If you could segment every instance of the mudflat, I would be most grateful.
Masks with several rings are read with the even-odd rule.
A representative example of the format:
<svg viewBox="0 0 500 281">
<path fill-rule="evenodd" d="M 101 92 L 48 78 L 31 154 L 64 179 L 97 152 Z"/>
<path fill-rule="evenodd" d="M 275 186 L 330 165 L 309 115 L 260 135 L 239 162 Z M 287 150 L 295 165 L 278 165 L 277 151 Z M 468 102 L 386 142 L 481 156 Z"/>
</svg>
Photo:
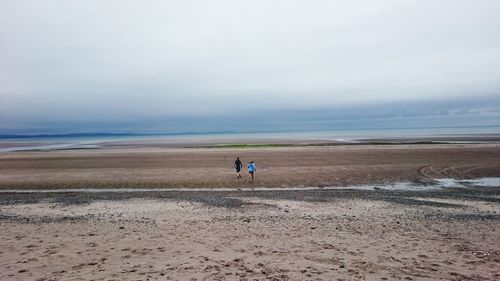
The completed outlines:
<svg viewBox="0 0 500 281">
<path fill-rule="evenodd" d="M 462 179 L 500 176 L 500 143 L 489 144 L 429 144 L 365 145 L 285 147 L 229 148 L 161 148 L 144 146 L 140 148 L 109 148 L 98 149 L 0 153 L 0 189 L 115 188 L 171 188 L 194 187 L 206 188 L 221 187 L 243 187 L 258 186 L 265 187 L 340 186 L 401 181 L 412 181 L 436 178 L 451 178 Z M 245 165 L 250 159 L 257 164 L 256 182 L 252 185 L 248 183 Z M 236 157 L 240 157 L 244 164 L 243 179 L 236 179 L 233 164 Z"/>
</svg>

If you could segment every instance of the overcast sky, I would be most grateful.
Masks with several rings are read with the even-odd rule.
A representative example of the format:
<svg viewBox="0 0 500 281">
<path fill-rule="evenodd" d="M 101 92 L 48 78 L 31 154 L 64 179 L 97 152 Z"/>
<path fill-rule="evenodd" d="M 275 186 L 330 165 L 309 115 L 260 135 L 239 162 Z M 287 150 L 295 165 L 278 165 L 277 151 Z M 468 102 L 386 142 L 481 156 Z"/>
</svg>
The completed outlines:
<svg viewBox="0 0 500 281">
<path fill-rule="evenodd" d="M 1 0 L 0 8 L 0 133 L 26 132 L 135 131 L 184 131 L 235 130 L 333 128 L 341 121 L 347 127 L 361 119 L 402 120 L 402 125 L 500 125 L 500 0 L 332 1 L 123 1 L 45 1 Z M 411 122 L 418 116 L 426 122 Z"/>
</svg>

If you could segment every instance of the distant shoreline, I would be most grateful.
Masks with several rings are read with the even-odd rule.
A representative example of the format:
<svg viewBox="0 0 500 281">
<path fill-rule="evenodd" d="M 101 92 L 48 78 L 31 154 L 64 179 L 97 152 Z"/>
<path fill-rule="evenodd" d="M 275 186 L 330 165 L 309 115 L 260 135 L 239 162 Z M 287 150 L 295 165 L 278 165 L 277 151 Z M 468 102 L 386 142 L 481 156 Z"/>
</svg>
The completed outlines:
<svg viewBox="0 0 500 281">
<path fill-rule="evenodd" d="M 328 146 L 351 145 L 411 145 L 491 143 L 500 143 L 500 127 L 490 126 L 492 127 L 475 127 L 429 128 L 350 130 L 326 131 L 298 131 L 276 132 L 244 132 L 240 133 L 225 131 L 205 133 L 197 132 L 154 134 L 102 133 L 57 134 L 28 135 L 0 135 L 0 153 L 20 151 L 86 150 L 98 149 L 139 148 L 255 148 L 278 147 Z"/>
<path fill-rule="evenodd" d="M 152 132 L 148 133 L 132 132 L 90 132 L 68 133 L 38 133 L 30 134 L 26 133 L 16 134 L 0 134 L 0 140 L 17 139 L 72 138 L 116 137 L 157 137 L 180 136 L 195 136 L 218 135 L 245 135 L 276 134 L 280 135 L 297 134 L 308 134 L 313 135 L 319 132 L 320 133 L 328 132 L 332 134 L 350 132 L 354 135 L 358 132 L 375 132 L 376 135 L 379 132 L 390 132 L 409 131 L 418 131 L 424 134 L 427 132 L 434 134 L 440 130 L 445 130 L 444 135 L 451 131 L 451 135 L 500 135 L 500 125 L 493 125 L 489 126 L 457 126 L 445 127 L 441 126 L 433 127 L 389 128 L 350 128 L 323 130 L 270 130 L 248 131 L 235 131 L 231 130 L 223 131 L 195 131 L 173 132 Z M 464 133 L 464 129 L 470 132 Z"/>
<path fill-rule="evenodd" d="M 242 141 L 238 142 L 218 143 L 153 143 L 128 141 L 116 142 L 105 142 L 93 144 L 85 144 L 59 143 L 51 144 L 29 143 L 0 143 L 0 153 L 17 152 L 39 152 L 62 151 L 97 150 L 120 149 L 146 149 L 150 148 L 173 149 L 255 149 L 278 148 L 336 147 L 343 146 L 376 146 L 433 145 L 466 144 L 495 144 L 500 143 L 500 136 L 493 138 L 473 138 L 466 140 L 455 139 L 451 140 L 441 139 L 432 140 L 428 139 L 423 139 L 419 140 L 413 139 L 403 139 L 387 140 L 389 139 L 332 142 L 327 142 L 300 140 L 285 142 L 270 143 L 262 142 L 252 142 L 246 143 Z"/>
</svg>

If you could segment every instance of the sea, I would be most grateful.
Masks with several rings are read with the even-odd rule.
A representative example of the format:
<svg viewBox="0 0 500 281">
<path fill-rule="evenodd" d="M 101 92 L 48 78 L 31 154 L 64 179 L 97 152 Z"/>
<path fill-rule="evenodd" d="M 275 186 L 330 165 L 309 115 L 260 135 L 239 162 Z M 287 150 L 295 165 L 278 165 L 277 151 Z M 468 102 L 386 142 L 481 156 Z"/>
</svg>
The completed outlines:
<svg viewBox="0 0 500 281">
<path fill-rule="evenodd" d="M 439 139 L 450 142 L 500 142 L 500 126 L 479 126 L 477 127 L 439 127 L 427 128 L 353 129 L 310 131 L 303 130 L 299 131 L 273 131 L 251 132 L 196 132 L 174 133 L 150 133 L 146 134 L 134 133 L 90 133 L 39 135 L 0 135 L 0 152 L 31 151 L 78 149 L 99 149 L 102 144 L 112 142 L 156 142 L 185 143 L 193 144 L 200 143 L 216 143 L 220 141 L 226 143 L 242 143 L 255 141 L 264 142 L 268 140 L 278 140 L 284 143 L 288 141 L 312 141 L 346 143 L 359 143 L 376 140 L 410 140 Z"/>
</svg>

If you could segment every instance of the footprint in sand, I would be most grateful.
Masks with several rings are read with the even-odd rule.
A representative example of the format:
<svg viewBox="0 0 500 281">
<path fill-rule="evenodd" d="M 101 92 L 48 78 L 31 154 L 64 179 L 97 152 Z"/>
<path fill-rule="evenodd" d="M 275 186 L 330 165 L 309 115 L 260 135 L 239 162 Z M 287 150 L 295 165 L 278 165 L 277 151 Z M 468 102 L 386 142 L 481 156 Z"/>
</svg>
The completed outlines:
<svg viewBox="0 0 500 281">
<path fill-rule="evenodd" d="M 82 269 L 85 265 L 85 263 L 80 263 L 80 264 L 72 266 L 72 270 L 78 270 Z"/>
<path fill-rule="evenodd" d="M 260 251 L 256 251 L 258 252 L 254 252 L 253 255 L 256 256 L 263 256 L 264 254 L 264 252 Z"/>
</svg>

